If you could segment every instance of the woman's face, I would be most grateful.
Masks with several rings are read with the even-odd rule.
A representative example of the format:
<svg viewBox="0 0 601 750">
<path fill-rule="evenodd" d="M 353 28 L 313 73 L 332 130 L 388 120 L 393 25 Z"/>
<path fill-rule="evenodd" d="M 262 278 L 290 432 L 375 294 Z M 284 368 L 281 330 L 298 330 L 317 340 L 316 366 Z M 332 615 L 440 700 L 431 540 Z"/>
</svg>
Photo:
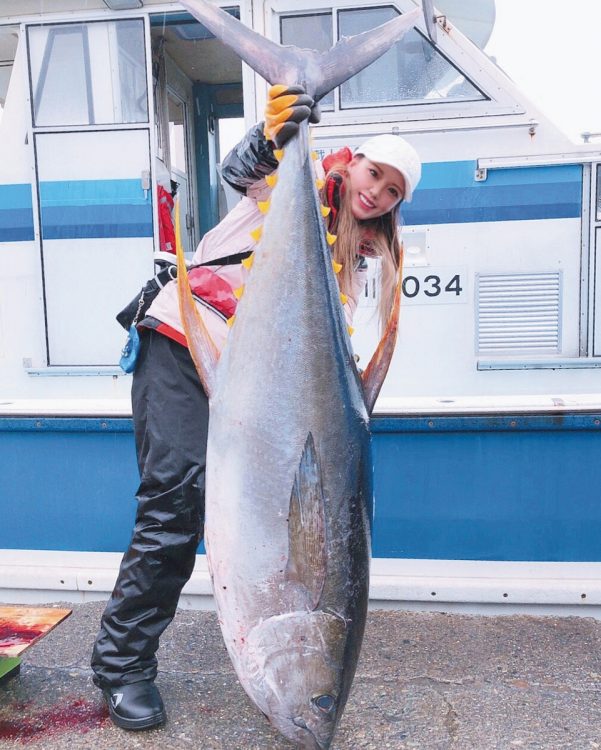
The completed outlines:
<svg viewBox="0 0 601 750">
<path fill-rule="evenodd" d="M 349 178 L 347 186 L 347 196 L 351 201 L 351 208 L 354 217 L 359 220 L 375 219 L 391 211 L 403 198 L 405 190 L 405 180 L 399 171 L 393 167 L 371 161 L 362 155 L 353 157 L 347 168 Z"/>
</svg>

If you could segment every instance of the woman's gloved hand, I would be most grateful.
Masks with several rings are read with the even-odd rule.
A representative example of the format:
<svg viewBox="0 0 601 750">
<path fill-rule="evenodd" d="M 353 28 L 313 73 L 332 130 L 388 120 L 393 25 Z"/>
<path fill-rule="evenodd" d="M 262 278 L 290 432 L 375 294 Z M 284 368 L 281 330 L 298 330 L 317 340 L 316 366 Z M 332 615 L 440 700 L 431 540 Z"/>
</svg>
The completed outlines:
<svg viewBox="0 0 601 750">
<path fill-rule="evenodd" d="M 298 131 L 300 123 L 307 119 L 312 123 L 318 123 L 321 117 L 318 104 L 307 94 L 302 86 L 287 86 L 283 84 L 277 84 L 270 87 L 268 94 L 268 101 L 265 112 L 265 122 L 264 133 L 266 137 L 274 143 L 278 149 L 283 147 Z"/>
</svg>

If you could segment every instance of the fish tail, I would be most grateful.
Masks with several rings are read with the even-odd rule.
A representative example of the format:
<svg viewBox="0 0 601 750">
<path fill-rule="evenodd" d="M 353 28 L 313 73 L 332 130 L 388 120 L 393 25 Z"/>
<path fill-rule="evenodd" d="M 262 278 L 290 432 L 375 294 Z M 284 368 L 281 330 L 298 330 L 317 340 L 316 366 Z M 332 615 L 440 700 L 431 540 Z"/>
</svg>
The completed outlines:
<svg viewBox="0 0 601 750">
<path fill-rule="evenodd" d="M 246 63 L 271 84 L 302 85 L 308 94 L 317 100 L 373 62 L 410 30 L 422 16 L 422 10 L 418 7 L 378 27 L 348 38 L 344 38 L 328 51 L 321 53 L 314 50 L 302 49 L 292 46 L 282 46 L 262 36 L 228 14 L 220 8 L 209 3 L 205 0 L 181 0 L 181 4 L 217 37 L 235 51 Z"/>
</svg>

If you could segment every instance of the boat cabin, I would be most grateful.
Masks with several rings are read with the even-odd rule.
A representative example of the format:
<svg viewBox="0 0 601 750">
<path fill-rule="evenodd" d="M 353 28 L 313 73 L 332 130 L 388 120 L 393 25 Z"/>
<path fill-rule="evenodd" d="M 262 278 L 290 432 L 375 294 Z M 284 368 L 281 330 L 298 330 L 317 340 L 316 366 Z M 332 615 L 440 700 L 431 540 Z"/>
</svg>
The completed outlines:
<svg viewBox="0 0 601 750">
<path fill-rule="evenodd" d="M 374 554 L 383 576 L 395 576 L 396 598 L 432 601 L 428 576 L 455 569 L 446 601 L 466 601 L 466 560 L 477 580 L 485 565 L 540 563 L 525 600 L 538 602 L 534 579 L 548 576 L 558 592 L 559 564 L 601 565 L 597 542 L 601 518 L 589 490 L 600 482 L 598 459 L 601 389 L 601 144 L 571 142 L 519 89 L 482 49 L 494 23 L 494 1 L 487 3 L 487 21 L 464 27 L 455 2 L 440 2 L 453 10 L 437 10 L 433 32 L 422 22 L 377 61 L 322 100 L 322 121 L 312 129 L 320 156 L 378 133 L 398 133 L 411 142 L 423 159 L 423 177 L 412 202 L 403 207 L 404 278 L 399 342 L 374 418 L 375 487 Z M 9 492 L 1 497 L 0 543 L 11 576 L 22 563 L 21 552 L 56 571 L 47 554 L 116 555 L 128 542 L 136 483 L 129 401 L 130 377 L 117 366 L 125 337 L 114 316 L 154 273 L 157 254 L 170 249 L 161 227 L 167 199 L 178 196 L 181 238 L 188 255 L 238 198 L 219 178 L 222 156 L 263 113 L 267 84 L 175 2 L 149 0 L 3 0 L 0 18 L 0 429 Z M 321 49 L 412 9 L 418 0 L 244 0 L 218 3 L 229 13 L 274 41 Z M 370 277 L 355 319 L 353 344 L 361 366 L 368 361 L 379 339 L 376 298 L 378 261 L 370 260 Z M 473 601 L 503 601 L 500 592 L 483 584 Z M 106 592 L 76 578 L 68 590 Z M 81 580 L 109 580 L 90 574 L 86 563 L 77 564 Z M 403 589 L 408 577 L 424 582 L 424 589 Z M 518 565 L 497 575 L 526 576 Z M 572 604 L 571 594 L 556 594 L 556 604 Z"/>
</svg>

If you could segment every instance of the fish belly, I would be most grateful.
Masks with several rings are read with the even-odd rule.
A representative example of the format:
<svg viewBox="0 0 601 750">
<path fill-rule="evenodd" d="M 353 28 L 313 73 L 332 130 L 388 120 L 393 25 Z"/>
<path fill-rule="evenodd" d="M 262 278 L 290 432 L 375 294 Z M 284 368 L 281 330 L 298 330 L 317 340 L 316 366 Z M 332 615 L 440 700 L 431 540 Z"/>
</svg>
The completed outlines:
<svg viewBox="0 0 601 750">
<path fill-rule="evenodd" d="M 351 637 L 355 622 L 365 616 L 369 570 L 369 515 L 371 463 L 368 419 L 359 379 L 353 361 L 315 189 L 309 160 L 300 142 L 286 152 L 251 274 L 218 368 L 216 391 L 212 399 L 207 458 L 206 507 L 206 545 L 218 612 L 226 644 L 244 685 L 243 656 L 246 638 L 253 627 L 266 618 L 312 605 L 301 601 L 286 579 L 289 545 L 288 520 L 292 490 L 308 435 L 312 435 L 319 462 L 323 487 L 327 560 L 325 581 L 319 603 L 349 619 Z"/>
</svg>

